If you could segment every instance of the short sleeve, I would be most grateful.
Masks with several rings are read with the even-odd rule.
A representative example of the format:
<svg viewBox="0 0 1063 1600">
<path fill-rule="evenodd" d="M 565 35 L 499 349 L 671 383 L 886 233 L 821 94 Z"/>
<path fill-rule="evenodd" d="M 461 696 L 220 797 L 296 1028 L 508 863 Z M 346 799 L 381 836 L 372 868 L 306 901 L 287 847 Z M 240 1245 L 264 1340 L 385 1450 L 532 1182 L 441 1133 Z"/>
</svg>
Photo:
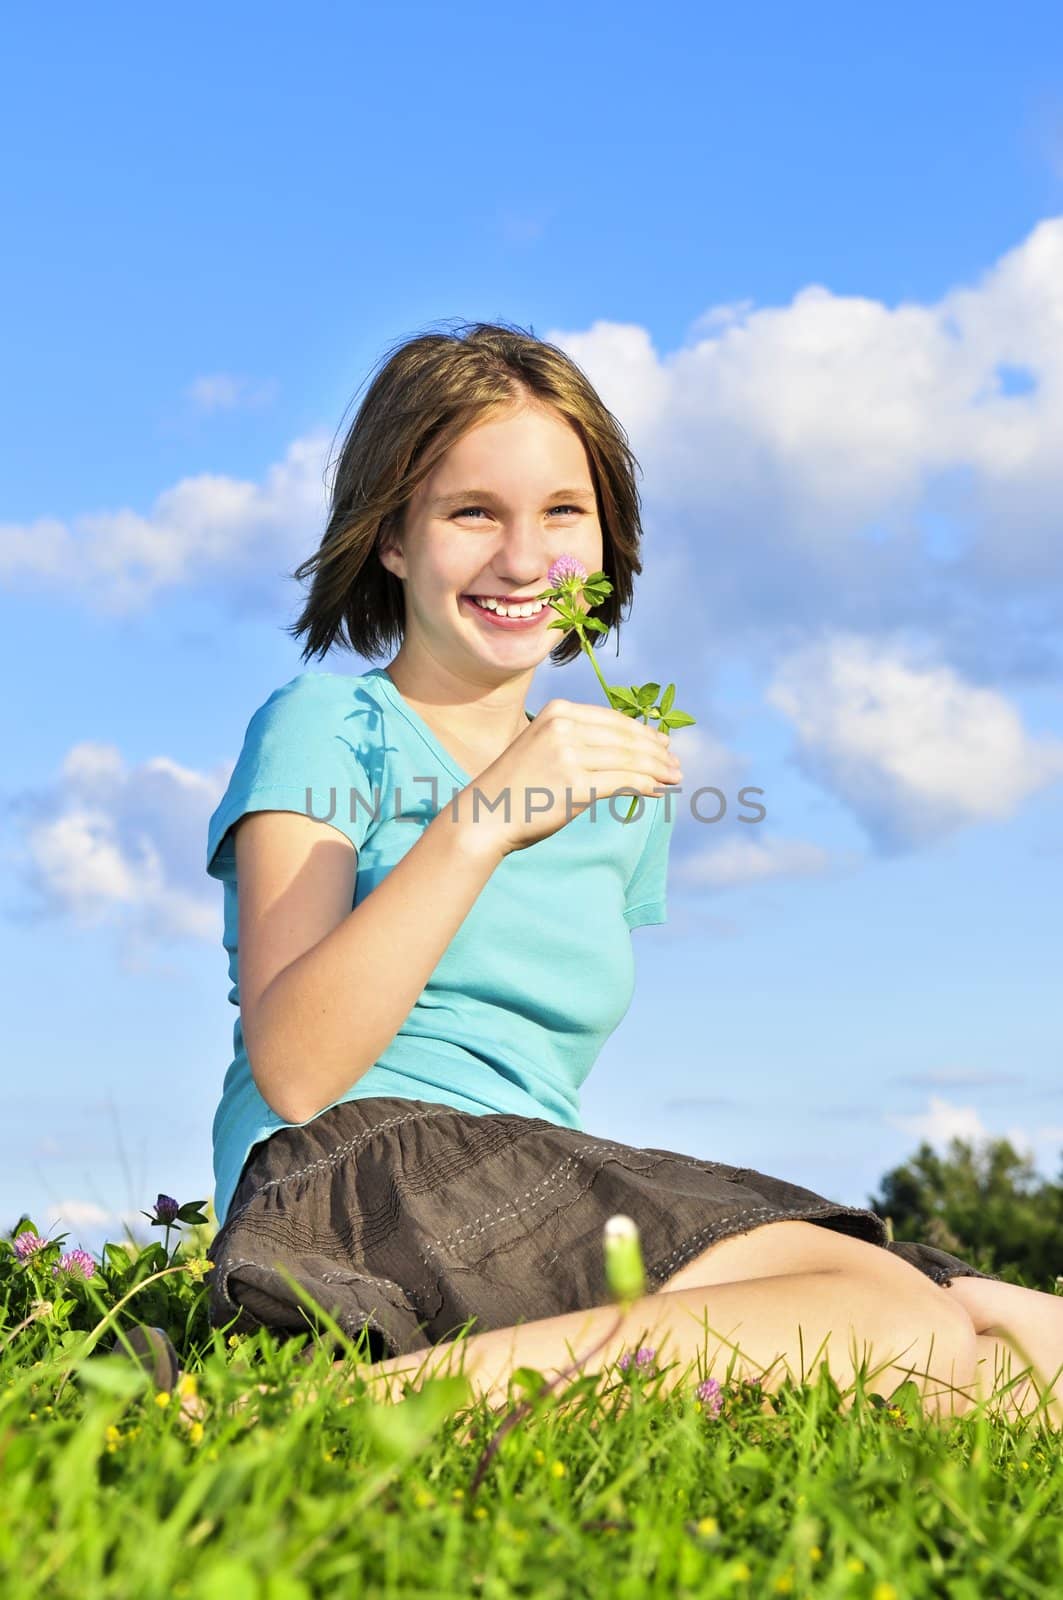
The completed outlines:
<svg viewBox="0 0 1063 1600">
<path fill-rule="evenodd" d="M 368 770 L 360 722 L 344 714 L 350 710 L 337 693 L 335 676 L 305 672 L 274 692 L 252 716 L 228 787 L 208 823 L 207 874 L 222 881 L 235 879 L 235 848 L 231 828 L 243 815 L 256 811 L 287 810 L 302 813 L 339 830 L 359 850 L 372 824 L 377 797 Z"/>
<path fill-rule="evenodd" d="M 624 918 L 630 928 L 648 924 L 659 924 L 667 921 L 667 877 L 670 843 L 678 808 L 665 806 L 669 795 L 659 796 L 643 849 L 628 885 L 625 897 Z"/>
</svg>

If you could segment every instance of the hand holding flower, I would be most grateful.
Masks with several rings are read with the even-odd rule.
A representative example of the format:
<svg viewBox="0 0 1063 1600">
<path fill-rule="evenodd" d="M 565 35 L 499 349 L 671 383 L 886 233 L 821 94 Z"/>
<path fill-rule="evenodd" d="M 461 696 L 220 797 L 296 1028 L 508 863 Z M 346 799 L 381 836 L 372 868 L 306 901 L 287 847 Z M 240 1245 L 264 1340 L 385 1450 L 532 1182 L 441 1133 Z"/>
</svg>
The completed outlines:
<svg viewBox="0 0 1063 1600">
<path fill-rule="evenodd" d="M 607 685 L 602 675 L 594 651 L 587 638 L 587 632 L 604 633 L 608 631 L 604 623 L 588 614 L 611 593 L 613 587 L 602 570 L 589 575 L 581 562 L 571 555 L 563 554 L 552 563 L 547 576 L 552 587 L 538 596 L 559 612 L 558 619 L 547 626 L 565 631 L 576 628 L 581 646 L 588 657 L 610 705 L 627 716 L 648 722 L 656 717 L 658 729 L 665 730 L 695 724 L 695 718 L 673 707 L 675 684 L 668 684 L 658 704 L 659 683 L 625 687 Z M 631 820 L 639 797 L 635 795 L 625 820 Z M 581 606 L 580 601 L 586 602 L 586 610 Z"/>
</svg>

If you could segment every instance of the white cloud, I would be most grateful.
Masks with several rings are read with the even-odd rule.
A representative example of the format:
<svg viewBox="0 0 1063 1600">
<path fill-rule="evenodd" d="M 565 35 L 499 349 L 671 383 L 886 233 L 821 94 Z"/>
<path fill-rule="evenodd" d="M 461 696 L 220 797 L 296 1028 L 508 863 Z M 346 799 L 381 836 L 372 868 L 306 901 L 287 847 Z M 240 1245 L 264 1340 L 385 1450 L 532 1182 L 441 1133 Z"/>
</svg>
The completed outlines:
<svg viewBox="0 0 1063 1600">
<path fill-rule="evenodd" d="M 90 608 L 112 614 L 141 612 L 167 589 L 229 579 L 232 605 L 275 604 L 285 575 L 320 537 L 327 511 L 324 477 L 329 440 L 322 436 L 294 441 L 282 462 L 271 466 L 262 485 L 212 473 L 186 478 L 160 493 L 147 516 L 127 509 L 82 514 L 69 524 L 45 517 L 25 526 L 0 524 L 0 584 L 12 589 L 31 586 L 53 587 L 67 597 L 78 594 Z"/>
<path fill-rule="evenodd" d="M 931 1096 L 926 1112 L 909 1116 L 887 1113 L 884 1117 L 885 1121 L 915 1139 L 926 1142 L 944 1151 L 954 1137 L 977 1144 L 989 1137 L 989 1132 L 975 1107 L 955 1105 L 938 1096 Z"/>
<path fill-rule="evenodd" d="M 67 917 L 76 927 L 115 926 L 125 937 L 134 962 L 161 940 L 178 937 L 215 942 L 219 936 L 218 904 L 203 873 L 202 844 L 209 816 L 223 793 L 230 766 L 208 775 L 188 769 L 162 755 L 128 767 L 115 746 L 85 741 L 71 748 L 63 762 L 60 781 L 50 789 L 19 797 L 13 810 L 20 817 L 24 841 L 22 866 L 25 882 L 45 914 Z M 193 894 L 187 884 L 203 885 Z"/>
<path fill-rule="evenodd" d="M 796 763 L 808 775 L 844 800 L 883 844 L 893 848 L 930 841 L 965 825 L 1011 817 L 1026 798 L 1063 776 L 1063 739 L 1030 736 L 1013 706 L 997 691 L 966 683 L 956 671 L 902 640 L 874 641 L 850 635 L 836 635 L 796 649 L 780 663 L 765 698 L 792 721 L 797 736 Z"/>
<path fill-rule="evenodd" d="M 229 374 L 220 373 L 198 377 L 186 388 L 186 395 L 196 409 L 209 413 L 220 410 L 259 409 L 272 403 L 277 397 L 279 386 L 276 380 L 260 382 Z"/>
<path fill-rule="evenodd" d="M 774 838 L 762 841 L 733 835 L 717 847 L 698 854 L 687 856 L 677 863 L 672 875 L 677 886 L 688 887 L 708 886 L 718 889 L 732 888 L 766 880 L 816 876 L 821 876 L 833 870 L 837 862 L 835 855 L 823 847 L 807 841 Z"/>
<path fill-rule="evenodd" d="M 63 1232 L 74 1227 L 112 1227 L 128 1223 L 130 1227 L 147 1226 L 147 1219 L 137 1211 L 111 1211 L 91 1200 L 59 1200 L 58 1205 L 47 1205 L 44 1212 L 49 1233 L 53 1229 Z"/>
<path fill-rule="evenodd" d="M 1048 1125 L 1032 1130 L 1015 1125 L 1005 1130 L 989 1129 L 975 1106 L 955 1104 L 932 1094 L 925 1112 L 909 1116 L 887 1113 L 882 1120 L 918 1141 L 926 1141 L 942 1155 L 948 1154 L 948 1146 L 954 1138 L 965 1141 L 977 1148 L 988 1140 L 1006 1138 L 1018 1154 L 1039 1166 L 1051 1162 L 1063 1142 L 1063 1125 Z"/>
<path fill-rule="evenodd" d="M 718 330 L 666 361 L 662 374 L 638 330 L 594 329 L 574 342 L 598 382 L 606 376 L 625 416 L 634 352 L 640 351 L 638 380 L 657 374 L 641 413 L 658 471 L 664 462 L 678 471 L 661 472 L 675 497 L 700 506 L 706 489 L 715 504 L 739 486 L 765 488 L 772 504 L 794 506 L 790 530 L 810 546 L 828 544 L 890 506 L 911 507 L 934 474 L 959 467 L 975 471 L 982 485 L 968 506 L 988 560 L 1016 571 L 1012 494 L 1019 489 L 1028 510 L 1039 512 L 1039 529 L 1023 554 L 1038 567 L 1042 557 L 1058 572 L 1054 506 L 1063 471 L 1058 442 L 1063 403 L 1063 217 L 1042 222 L 972 287 L 957 287 L 932 306 L 903 303 L 893 309 L 868 297 L 837 296 L 821 284 L 804 287 L 787 307 L 752 310 L 748 302 L 711 309 L 695 326 Z M 1004 394 L 997 369 L 1003 364 L 1028 368 L 1037 386 L 1026 395 Z"/>
<path fill-rule="evenodd" d="M 55 1204 L 48 1205 L 44 1212 L 49 1228 L 60 1224 L 66 1227 L 86 1227 L 106 1225 L 116 1218 L 114 1214 L 94 1202 L 76 1199 L 67 1199 Z"/>
</svg>

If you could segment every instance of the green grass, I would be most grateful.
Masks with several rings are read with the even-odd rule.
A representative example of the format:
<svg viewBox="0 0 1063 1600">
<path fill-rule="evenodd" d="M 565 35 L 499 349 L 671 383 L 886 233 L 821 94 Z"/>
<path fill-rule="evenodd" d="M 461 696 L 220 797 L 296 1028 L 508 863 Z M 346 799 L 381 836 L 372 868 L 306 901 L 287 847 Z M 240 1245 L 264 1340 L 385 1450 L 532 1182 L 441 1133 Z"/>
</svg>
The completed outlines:
<svg viewBox="0 0 1063 1600">
<path fill-rule="evenodd" d="M 878 1599 L 1059 1596 L 1063 1566 L 1063 1438 L 1034 1421 L 1014 1425 L 982 1413 L 938 1424 L 922 1417 L 914 1385 L 880 1397 L 870 1382 L 845 1414 L 825 1369 L 770 1396 L 770 1411 L 748 1387 L 727 1388 L 719 1416 L 694 1398 L 698 1372 L 670 1394 L 657 1394 L 661 1376 L 630 1372 L 580 1379 L 547 1396 L 513 1385 L 514 1404 L 529 1395 L 529 1410 L 504 1436 L 475 1489 L 477 1467 L 502 1423 L 459 1377 L 427 1381 L 397 1405 L 380 1402 L 359 1375 L 334 1370 L 332 1342 L 321 1339 L 309 1366 L 298 1358 L 312 1336 L 280 1343 L 266 1332 L 240 1337 L 209 1327 L 200 1267 L 213 1227 L 192 1227 L 176 1250 L 108 1244 L 92 1278 L 52 1274 L 58 1244 L 20 1261 L 9 1242 L 0 1241 L 0 1585 L 4 1599 L 114 1600 L 307 1600 L 310 1596 L 691 1597 L 851 1596 Z M 162 1401 L 136 1364 L 111 1352 L 117 1328 L 137 1321 L 166 1327 L 210 1412 L 199 1426 L 182 1419 L 176 1395 Z M 226 1406 L 261 1381 L 255 1422 Z"/>
</svg>

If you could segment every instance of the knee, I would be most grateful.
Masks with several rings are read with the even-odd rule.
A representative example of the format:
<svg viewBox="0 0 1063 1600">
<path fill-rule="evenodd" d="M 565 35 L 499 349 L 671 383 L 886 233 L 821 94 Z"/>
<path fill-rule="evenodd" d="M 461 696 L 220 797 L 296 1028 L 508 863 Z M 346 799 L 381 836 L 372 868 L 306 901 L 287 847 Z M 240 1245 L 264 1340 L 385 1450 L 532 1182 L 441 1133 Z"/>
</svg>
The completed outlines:
<svg viewBox="0 0 1063 1600">
<path fill-rule="evenodd" d="M 907 1354 L 898 1359 L 898 1364 L 919 1367 L 970 1392 L 976 1376 L 978 1355 L 978 1332 L 973 1318 L 963 1303 L 920 1271 L 881 1250 L 882 1261 L 865 1262 L 852 1274 L 854 1295 L 862 1289 L 876 1304 L 885 1331 L 907 1348 Z"/>
</svg>

